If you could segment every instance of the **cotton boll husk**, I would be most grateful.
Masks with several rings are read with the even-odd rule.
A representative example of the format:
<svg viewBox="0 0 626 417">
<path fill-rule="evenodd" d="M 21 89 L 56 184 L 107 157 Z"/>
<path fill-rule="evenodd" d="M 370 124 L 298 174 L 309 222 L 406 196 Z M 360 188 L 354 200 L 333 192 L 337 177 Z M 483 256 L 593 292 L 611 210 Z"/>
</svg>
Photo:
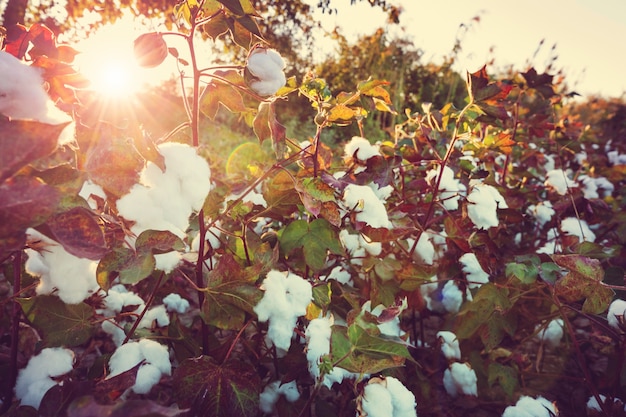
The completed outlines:
<svg viewBox="0 0 626 417">
<path fill-rule="evenodd" d="M 468 287 L 471 289 L 479 287 L 483 284 L 489 282 L 489 276 L 482 268 L 475 254 L 473 253 L 466 253 L 459 258 L 459 262 L 463 265 L 462 270 L 466 275 L 466 278 L 468 282 Z"/>
<path fill-rule="evenodd" d="M 467 395 L 477 396 L 477 378 L 474 370 L 465 363 L 454 362 L 456 363 L 451 364 L 449 368 L 445 370 L 443 380 L 445 389 L 451 396 L 455 397 L 460 393 Z"/>
<path fill-rule="evenodd" d="M 369 417 L 388 417 L 393 416 L 393 407 L 391 395 L 384 385 L 377 383 L 371 383 L 365 386 L 362 399 L 361 405 L 363 412 Z"/>
<path fill-rule="evenodd" d="M 441 342 L 441 350 L 445 357 L 450 360 L 453 359 L 460 360 L 461 356 L 461 353 L 458 339 L 454 333 L 449 331 L 438 331 L 437 336 Z"/>
<path fill-rule="evenodd" d="M 344 158 L 349 162 L 354 156 L 360 161 L 366 161 L 372 157 L 376 156 L 380 156 L 379 147 L 371 144 L 367 139 L 362 137 L 354 136 L 351 141 L 346 144 L 344 148 Z"/>
<path fill-rule="evenodd" d="M 187 312 L 190 306 L 189 301 L 183 298 L 178 294 L 174 293 L 170 293 L 163 299 L 163 303 L 166 307 L 168 311 L 172 312 L 176 312 L 180 314 L 183 314 Z"/>
<path fill-rule="evenodd" d="M 33 229 L 28 229 L 26 232 L 28 241 L 39 240 L 47 246 L 40 252 L 30 249 L 25 250 L 29 258 L 25 264 L 26 271 L 32 275 L 40 277 L 40 283 L 36 290 L 38 294 L 49 294 L 56 288 L 55 294 L 66 304 L 77 304 L 83 301 L 100 288 L 96 280 L 96 272 L 98 261 L 77 257 L 69 253 L 57 242 Z"/>
<path fill-rule="evenodd" d="M 451 313 L 456 313 L 458 312 L 463 301 L 463 294 L 458 287 L 454 281 L 447 281 L 442 290 L 442 299 L 441 301 L 447 311 Z"/>
<path fill-rule="evenodd" d="M 576 236 L 582 241 L 595 242 L 596 237 L 589 227 L 586 221 L 575 217 L 570 217 L 562 220 L 561 223 L 561 229 L 564 233 Z"/>
<path fill-rule="evenodd" d="M 382 201 L 378 198 L 370 187 L 360 185 L 350 184 L 344 190 L 343 200 L 346 208 L 350 210 L 354 209 L 356 213 L 356 220 L 365 223 L 374 228 L 390 228 L 391 224 L 389 221 L 387 211 Z"/>
<path fill-rule="evenodd" d="M 626 324 L 626 301 L 619 299 L 615 299 L 610 305 L 607 314 L 607 319 L 609 326 L 619 330 L 620 328 L 620 320 Z"/>
</svg>

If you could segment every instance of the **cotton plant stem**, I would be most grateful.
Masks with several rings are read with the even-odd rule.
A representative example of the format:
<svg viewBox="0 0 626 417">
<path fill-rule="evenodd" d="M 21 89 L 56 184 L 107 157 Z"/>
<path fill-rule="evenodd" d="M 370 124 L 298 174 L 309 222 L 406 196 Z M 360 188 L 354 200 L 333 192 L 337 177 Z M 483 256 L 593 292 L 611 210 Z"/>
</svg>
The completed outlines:
<svg viewBox="0 0 626 417">
<path fill-rule="evenodd" d="M 122 345 L 127 343 L 134 334 L 139 325 L 149 308 L 153 304 L 154 298 L 156 292 L 160 286 L 165 273 L 161 272 L 152 292 L 151 292 L 143 310 L 137 319 L 133 324 L 133 325 L 122 343 Z"/>
</svg>

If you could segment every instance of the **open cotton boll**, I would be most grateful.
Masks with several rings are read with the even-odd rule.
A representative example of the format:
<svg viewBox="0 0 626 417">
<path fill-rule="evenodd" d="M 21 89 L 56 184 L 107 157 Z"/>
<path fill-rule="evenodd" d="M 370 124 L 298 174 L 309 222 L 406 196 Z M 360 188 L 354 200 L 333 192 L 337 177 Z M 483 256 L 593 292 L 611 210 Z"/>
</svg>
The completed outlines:
<svg viewBox="0 0 626 417">
<path fill-rule="evenodd" d="M 478 229 L 488 229 L 492 227 L 498 226 L 499 222 L 497 214 L 497 209 L 508 208 L 503 196 L 499 192 L 495 187 L 486 184 L 478 183 L 472 186 L 471 192 L 467 197 L 468 205 L 467 209 L 469 218 Z"/>
<path fill-rule="evenodd" d="M 447 331 L 440 331 L 436 334 L 441 343 L 441 350 L 444 355 L 447 359 L 452 360 L 450 359 L 460 360 L 461 356 L 459 341 L 457 337 L 453 332 Z"/>
<path fill-rule="evenodd" d="M 416 417 L 416 402 L 414 394 L 410 391 L 397 379 L 393 377 L 386 377 L 385 380 L 387 386 L 387 390 L 390 392 L 393 406 L 393 417 Z"/>
<path fill-rule="evenodd" d="M 352 276 L 343 266 L 339 265 L 339 266 L 334 267 L 328 275 L 324 277 L 320 277 L 320 279 L 325 280 L 333 279 L 342 284 L 348 285 L 352 285 Z"/>
<path fill-rule="evenodd" d="M 183 298 L 177 293 L 170 293 L 163 299 L 163 303 L 169 312 L 176 312 L 180 314 L 183 314 L 187 312 L 190 306 L 189 301 Z"/>
<path fill-rule="evenodd" d="M 351 161 L 354 157 L 359 161 L 364 162 L 372 157 L 381 155 L 378 146 L 371 144 L 368 139 L 362 137 L 354 136 L 351 141 L 346 144 L 344 148 L 344 157 L 347 161 Z"/>
<path fill-rule="evenodd" d="M 378 323 L 377 327 L 383 335 L 395 337 L 401 337 L 404 333 L 400 327 L 399 313 L 407 306 L 403 303 L 399 310 L 397 315 L 390 320 Z M 381 304 L 377 305 L 375 308 L 371 309 L 371 300 L 367 300 L 362 306 L 360 310 L 368 312 L 377 317 L 381 315 L 385 309 L 385 306 Z M 404 301 L 406 302 L 406 298 Z"/>
<path fill-rule="evenodd" d="M 391 224 L 389 220 L 387 211 L 383 203 L 369 186 L 363 185 L 349 184 L 344 190 L 343 200 L 345 207 L 349 210 L 354 210 L 356 213 L 356 220 L 365 223 L 370 226 L 376 228 L 390 228 Z"/>
<path fill-rule="evenodd" d="M 133 341 L 127 343 L 117 348 L 109 360 L 109 367 L 110 373 L 106 378 L 111 378 L 124 372 L 143 362 L 138 371 L 136 377 L 132 390 L 139 394 L 145 394 L 149 392 L 153 386 L 159 382 L 162 376 L 171 374 L 171 364 L 169 358 L 169 353 L 167 347 L 149 339 L 141 339 L 139 342 Z"/>
<path fill-rule="evenodd" d="M 29 361 L 26 367 L 20 370 L 17 379 L 15 387 L 16 397 L 20 399 L 22 405 L 27 406 L 31 406 L 38 409 L 45 394 L 48 390 L 58 384 L 53 378 L 63 375 L 69 372 L 73 369 L 74 355 L 71 350 L 59 347 L 54 348 L 45 348 L 37 355 L 32 357 Z"/>
<path fill-rule="evenodd" d="M 377 377 L 371 379 L 365 387 L 362 395 L 360 399 L 360 406 L 361 416 L 374 417 L 415 417 L 416 413 L 415 409 L 416 405 L 415 397 L 400 381 L 393 377 L 386 377 L 383 379 Z"/>
<path fill-rule="evenodd" d="M 549 417 L 558 416 L 558 411 L 554 405 L 549 401 L 541 396 L 534 398 L 527 396 L 522 396 L 517 402 L 515 406 L 508 406 L 503 412 L 502 417 Z"/>
<path fill-rule="evenodd" d="M 62 245 L 33 229 L 27 229 L 26 233 L 28 242 L 39 241 L 39 246 L 45 246 L 40 252 L 33 249 L 25 249 L 28 258 L 25 264 L 26 271 L 31 275 L 39 277 L 40 281 L 36 290 L 37 294 L 46 294 L 55 293 L 65 304 L 78 304 L 86 299 L 100 288 L 96 280 L 96 272 L 98 261 L 77 257 L 67 252 Z"/>
<path fill-rule="evenodd" d="M 543 327 L 543 329 L 541 325 L 537 325 L 535 329 L 536 331 L 539 330 L 537 337 L 547 345 L 553 348 L 559 345 L 563 336 L 564 332 L 563 327 L 564 324 L 562 319 L 558 318 L 553 320 L 549 322 L 547 326 Z"/>
<path fill-rule="evenodd" d="M 250 86 L 257 94 L 264 96 L 269 96 L 275 94 L 286 82 L 286 78 L 283 71 L 286 65 L 283 59 L 276 50 L 263 47 L 255 47 L 250 52 L 247 59 L 247 70 L 256 78 L 248 82 Z"/>
<path fill-rule="evenodd" d="M 626 301 L 619 299 L 615 299 L 610 305 L 607 314 L 607 321 L 610 326 L 616 329 L 621 329 L 620 322 L 626 324 Z"/>
<path fill-rule="evenodd" d="M 574 217 L 569 217 L 562 220 L 560 227 L 562 232 L 566 234 L 577 236 L 581 242 L 584 241 L 595 242 L 596 237 L 589 227 L 587 221 Z"/>
<path fill-rule="evenodd" d="M 455 398 L 460 394 L 477 396 L 477 378 L 474 370 L 466 363 L 455 362 L 451 364 L 449 368 L 445 370 L 443 380 L 444 386 L 448 394 Z"/>
<path fill-rule="evenodd" d="M 253 308 L 260 322 L 269 321 L 268 336 L 271 342 L 278 348 L 288 350 L 293 335 L 293 331 L 298 317 L 305 315 L 307 307 L 312 299 L 312 288 L 309 282 L 296 274 L 274 270 L 268 273 L 261 286 L 264 291 L 263 299 Z"/>
<path fill-rule="evenodd" d="M 435 257 L 435 248 L 432 242 L 428 233 L 422 232 L 420 236 L 414 252 L 425 264 L 432 265 Z M 408 249 L 412 248 L 415 243 L 415 240 L 411 238 L 407 238 Z"/>
<path fill-rule="evenodd" d="M 451 313 L 458 313 L 458 312 L 463 301 L 463 294 L 457 285 L 454 281 L 447 281 L 445 285 L 443 286 L 441 294 L 442 295 L 441 302 L 447 311 Z"/>
<path fill-rule="evenodd" d="M 550 221 L 555 214 L 555 210 L 554 210 L 550 201 L 544 201 L 546 202 L 541 202 L 536 205 L 532 205 L 528 207 L 527 212 L 532 215 L 533 215 L 541 227 Z"/>
<path fill-rule="evenodd" d="M 140 328 L 151 328 L 156 325 L 158 327 L 164 327 L 169 325 L 170 321 L 168 314 L 164 305 L 160 305 L 155 307 L 150 308 L 144 315 L 141 320 L 138 326 Z"/>
<path fill-rule="evenodd" d="M 545 186 L 561 195 L 567 194 L 569 188 L 574 188 L 578 187 L 578 183 L 568 177 L 567 173 L 561 169 L 554 169 L 549 171 L 548 171 L 546 175 Z"/>
<path fill-rule="evenodd" d="M 0 51 L 0 89 L 0 113 L 13 119 L 28 119 L 50 124 L 58 124 L 72 120 L 69 116 L 56 108 L 44 88 L 44 83 L 40 69 L 28 65 L 5 51 Z M 61 144 L 65 143 L 67 138 L 59 138 Z"/>
<path fill-rule="evenodd" d="M 391 395 L 387 388 L 381 384 L 377 383 L 371 383 L 365 386 L 362 399 L 361 406 L 364 415 L 371 417 L 388 417 L 393 416 L 393 407 Z"/>
<path fill-rule="evenodd" d="M 458 209 L 458 203 L 460 196 L 465 194 L 466 188 L 464 184 L 454 178 L 454 171 L 446 165 L 443 170 L 442 176 L 439 188 L 439 199 L 447 210 L 454 210 Z M 441 170 L 439 167 L 428 171 L 426 179 L 431 186 L 435 186 L 437 182 L 437 178 Z"/>
<path fill-rule="evenodd" d="M 459 262 L 463 265 L 461 270 L 466 274 L 466 278 L 468 282 L 468 288 L 472 289 L 479 287 L 483 284 L 489 282 L 489 276 L 482 268 L 475 254 L 473 253 L 466 253 L 459 258 Z"/>
<path fill-rule="evenodd" d="M 279 399 L 280 395 L 283 395 L 287 401 L 292 403 L 296 401 L 301 397 L 297 387 L 296 380 L 281 384 L 281 381 L 274 381 L 266 386 L 261 394 L 260 393 L 259 409 L 266 414 L 270 414 L 274 412 L 275 406 Z"/>
</svg>

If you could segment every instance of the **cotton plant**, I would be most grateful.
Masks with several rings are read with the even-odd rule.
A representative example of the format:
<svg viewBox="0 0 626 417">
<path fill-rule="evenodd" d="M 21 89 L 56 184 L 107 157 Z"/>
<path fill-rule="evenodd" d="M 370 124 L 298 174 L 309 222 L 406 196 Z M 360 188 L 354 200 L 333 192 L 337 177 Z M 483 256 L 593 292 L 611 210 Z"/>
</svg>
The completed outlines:
<svg viewBox="0 0 626 417">
<path fill-rule="evenodd" d="M 466 274 L 466 278 L 468 282 L 468 288 L 471 289 L 477 288 L 484 284 L 489 282 L 489 276 L 482 268 L 475 254 L 473 253 L 466 253 L 458 259 L 462 266 L 462 271 Z"/>
<path fill-rule="evenodd" d="M 290 272 L 283 272 L 275 270 L 270 270 L 262 283 L 261 288 L 264 292 L 263 299 L 253 308 L 260 322 L 269 322 L 267 335 L 270 342 L 276 347 L 285 351 L 289 349 L 298 317 L 305 316 L 307 308 L 312 299 L 312 287 L 310 283 L 298 275 Z"/>
<path fill-rule="evenodd" d="M 471 190 L 466 199 L 468 203 L 467 209 L 468 215 L 470 219 L 478 229 L 488 229 L 499 225 L 499 220 L 497 214 L 497 209 L 509 208 L 504 198 L 496 188 L 490 185 L 478 182 L 471 185 Z"/>
<path fill-rule="evenodd" d="M 140 182 L 132 187 L 130 191 L 116 202 L 118 213 L 127 220 L 134 222 L 130 230 L 137 236 L 142 232 L 148 230 L 170 231 L 181 239 L 185 239 L 191 214 L 200 210 L 211 187 L 210 178 L 211 173 L 207 161 L 199 156 L 194 148 L 184 144 L 176 143 L 165 143 L 158 146 L 158 150 L 164 156 L 165 172 L 155 164 L 149 161 L 140 174 Z M 183 256 L 175 251 L 155 255 L 157 269 L 170 273 L 180 262 Z"/>
<path fill-rule="evenodd" d="M 133 386 L 129 389 L 138 394 L 146 394 L 160 381 L 162 377 L 171 375 L 171 364 L 167 347 L 159 343 L 149 339 L 142 339 L 138 341 L 131 341 L 118 347 L 110 358 L 108 366 L 110 371 L 107 380 L 121 374 L 139 365 Z"/>
<path fill-rule="evenodd" d="M 270 96 L 276 93 L 279 89 L 285 85 L 286 79 L 284 72 L 286 65 L 284 60 L 276 50 L 259 45 L 250 50 L 247 59 L 246 68 L 252 78 L 247 82 L 251 89 L 258 94 L 262 96 Z"/>
<path fill-rule="evenodd" d="M 72 371 L 74 363 L 74 354 L 71 350 L 60 347 L 45 348 L 38 354 L 30 358 L 27 366 L 19 371 L 15 388 L 16 397 L 20 400 L 21 405 L 26 406 L 30 406 L 39 409 L 42 400 L 48 390 L 62 383 L 58 378 Z"/>
<path fill-rule="evenodd" d="M 444 372 L 443 382 L 447 393 L 452 397 L 456 397 L 460 395 L 464 395 L 477 396 L 477 377 L 475 372 L 468 363 L 453 362 Z"/>
<path fill-rule="evenodd" d="M 363 393 L 358 400 L 357 412 L 359 412 L 358 417 L 417 417 L 415 395 L 410 391 L 397 379 L 390 376 L 381 378 L 376 377 L 369 380 L 367 385 L 363 388 Z"/>
<path fill-rule="evenodd" d="M 563 319 L 557 318 L 543 325 L 539 324 L 534 328 L 537 333 L 536 337 L 543 343 L 547 346 L 551 348 L 555 348 L 560 344 L 564 334 L 564 324 Z"/>
<path fill-rule="evenodd" d="M 25 264 L 26 272 L 39 278 L 36 294 L 53 294 L 57 296 L 66 304 L 76 304 L 80 303 L 99 290 L 99 286 L 96 280 L 96 272 L 98 261 L 78 257 L 67 252 L 61 244 L 30 227 L 26 232 L 26 238 L 30 246 L 25 252 L 28 258 Z"/>
<path fill-rule="evenodd" d="M 265 386 L 259 397 L 259 409 L 266 414 L 273 414 L 276 410 L 276 404 L 282 395 L 288 402 L 293 403 L 301 397 L 295 380 L 292 381 L 284 383 L 280 381 L 274 381 Z"/>
<path fill-rule="evenodd" d="M 534 398 L 527 396 L 521 396 L 514 406 L 508 406 L 503 412 L 502 417 L 554 417 L 559 415 L 558 410 L 554 404 L 545 398 L 541 396 Z"/>
<path fill-rule="evenodd" d="M 436 186 L 438 176 L 441 175 L 441 179 L 439 187 L 439 198 L 445 209 L 450 211 L 457 210 L 459 205 L 459 199 L 466 194 L 466 186 L 458 180 L 454 178 L 454 172 L 449 166 L 444 166 L 442 171 L 440 167 L 427 171 L 426 179 L 431 186 Z"/>
<path fill-rule="evenodd" d="M 622 400 L 618 398 L 613 398 L 611 403 L 607 401 L 607 397 L 602 394 L 598 395 L 602 404 L 607 405 L 609 410 L 615 410 L 616 406 L 626 412 L 626 406 Z M 602 408 L 598 400 L 595 396 L 590 396 L 586 404 L 587 410 L 593 412 L 598 413 L 602 413 Z"/>
</svg>

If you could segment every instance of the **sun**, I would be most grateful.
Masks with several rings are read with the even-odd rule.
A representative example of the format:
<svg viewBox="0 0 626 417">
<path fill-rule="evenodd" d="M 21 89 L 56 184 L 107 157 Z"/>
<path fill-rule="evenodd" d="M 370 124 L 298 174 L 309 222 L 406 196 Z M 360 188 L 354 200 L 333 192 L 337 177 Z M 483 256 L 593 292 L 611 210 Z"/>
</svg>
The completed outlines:
<svg viewBox="0 0 626 417">
<path fill-rule="evenodd" d="M 118 98 L 126 96 L 130 96 L 137 92 L 140 83 L 138 79 L 138 68 L 129 61 L 113 58 L 88 71 L 90 73 L 84 74 L 91 82 L 91 88 L 98 93 L 102 95 Z"/>
</svg>

